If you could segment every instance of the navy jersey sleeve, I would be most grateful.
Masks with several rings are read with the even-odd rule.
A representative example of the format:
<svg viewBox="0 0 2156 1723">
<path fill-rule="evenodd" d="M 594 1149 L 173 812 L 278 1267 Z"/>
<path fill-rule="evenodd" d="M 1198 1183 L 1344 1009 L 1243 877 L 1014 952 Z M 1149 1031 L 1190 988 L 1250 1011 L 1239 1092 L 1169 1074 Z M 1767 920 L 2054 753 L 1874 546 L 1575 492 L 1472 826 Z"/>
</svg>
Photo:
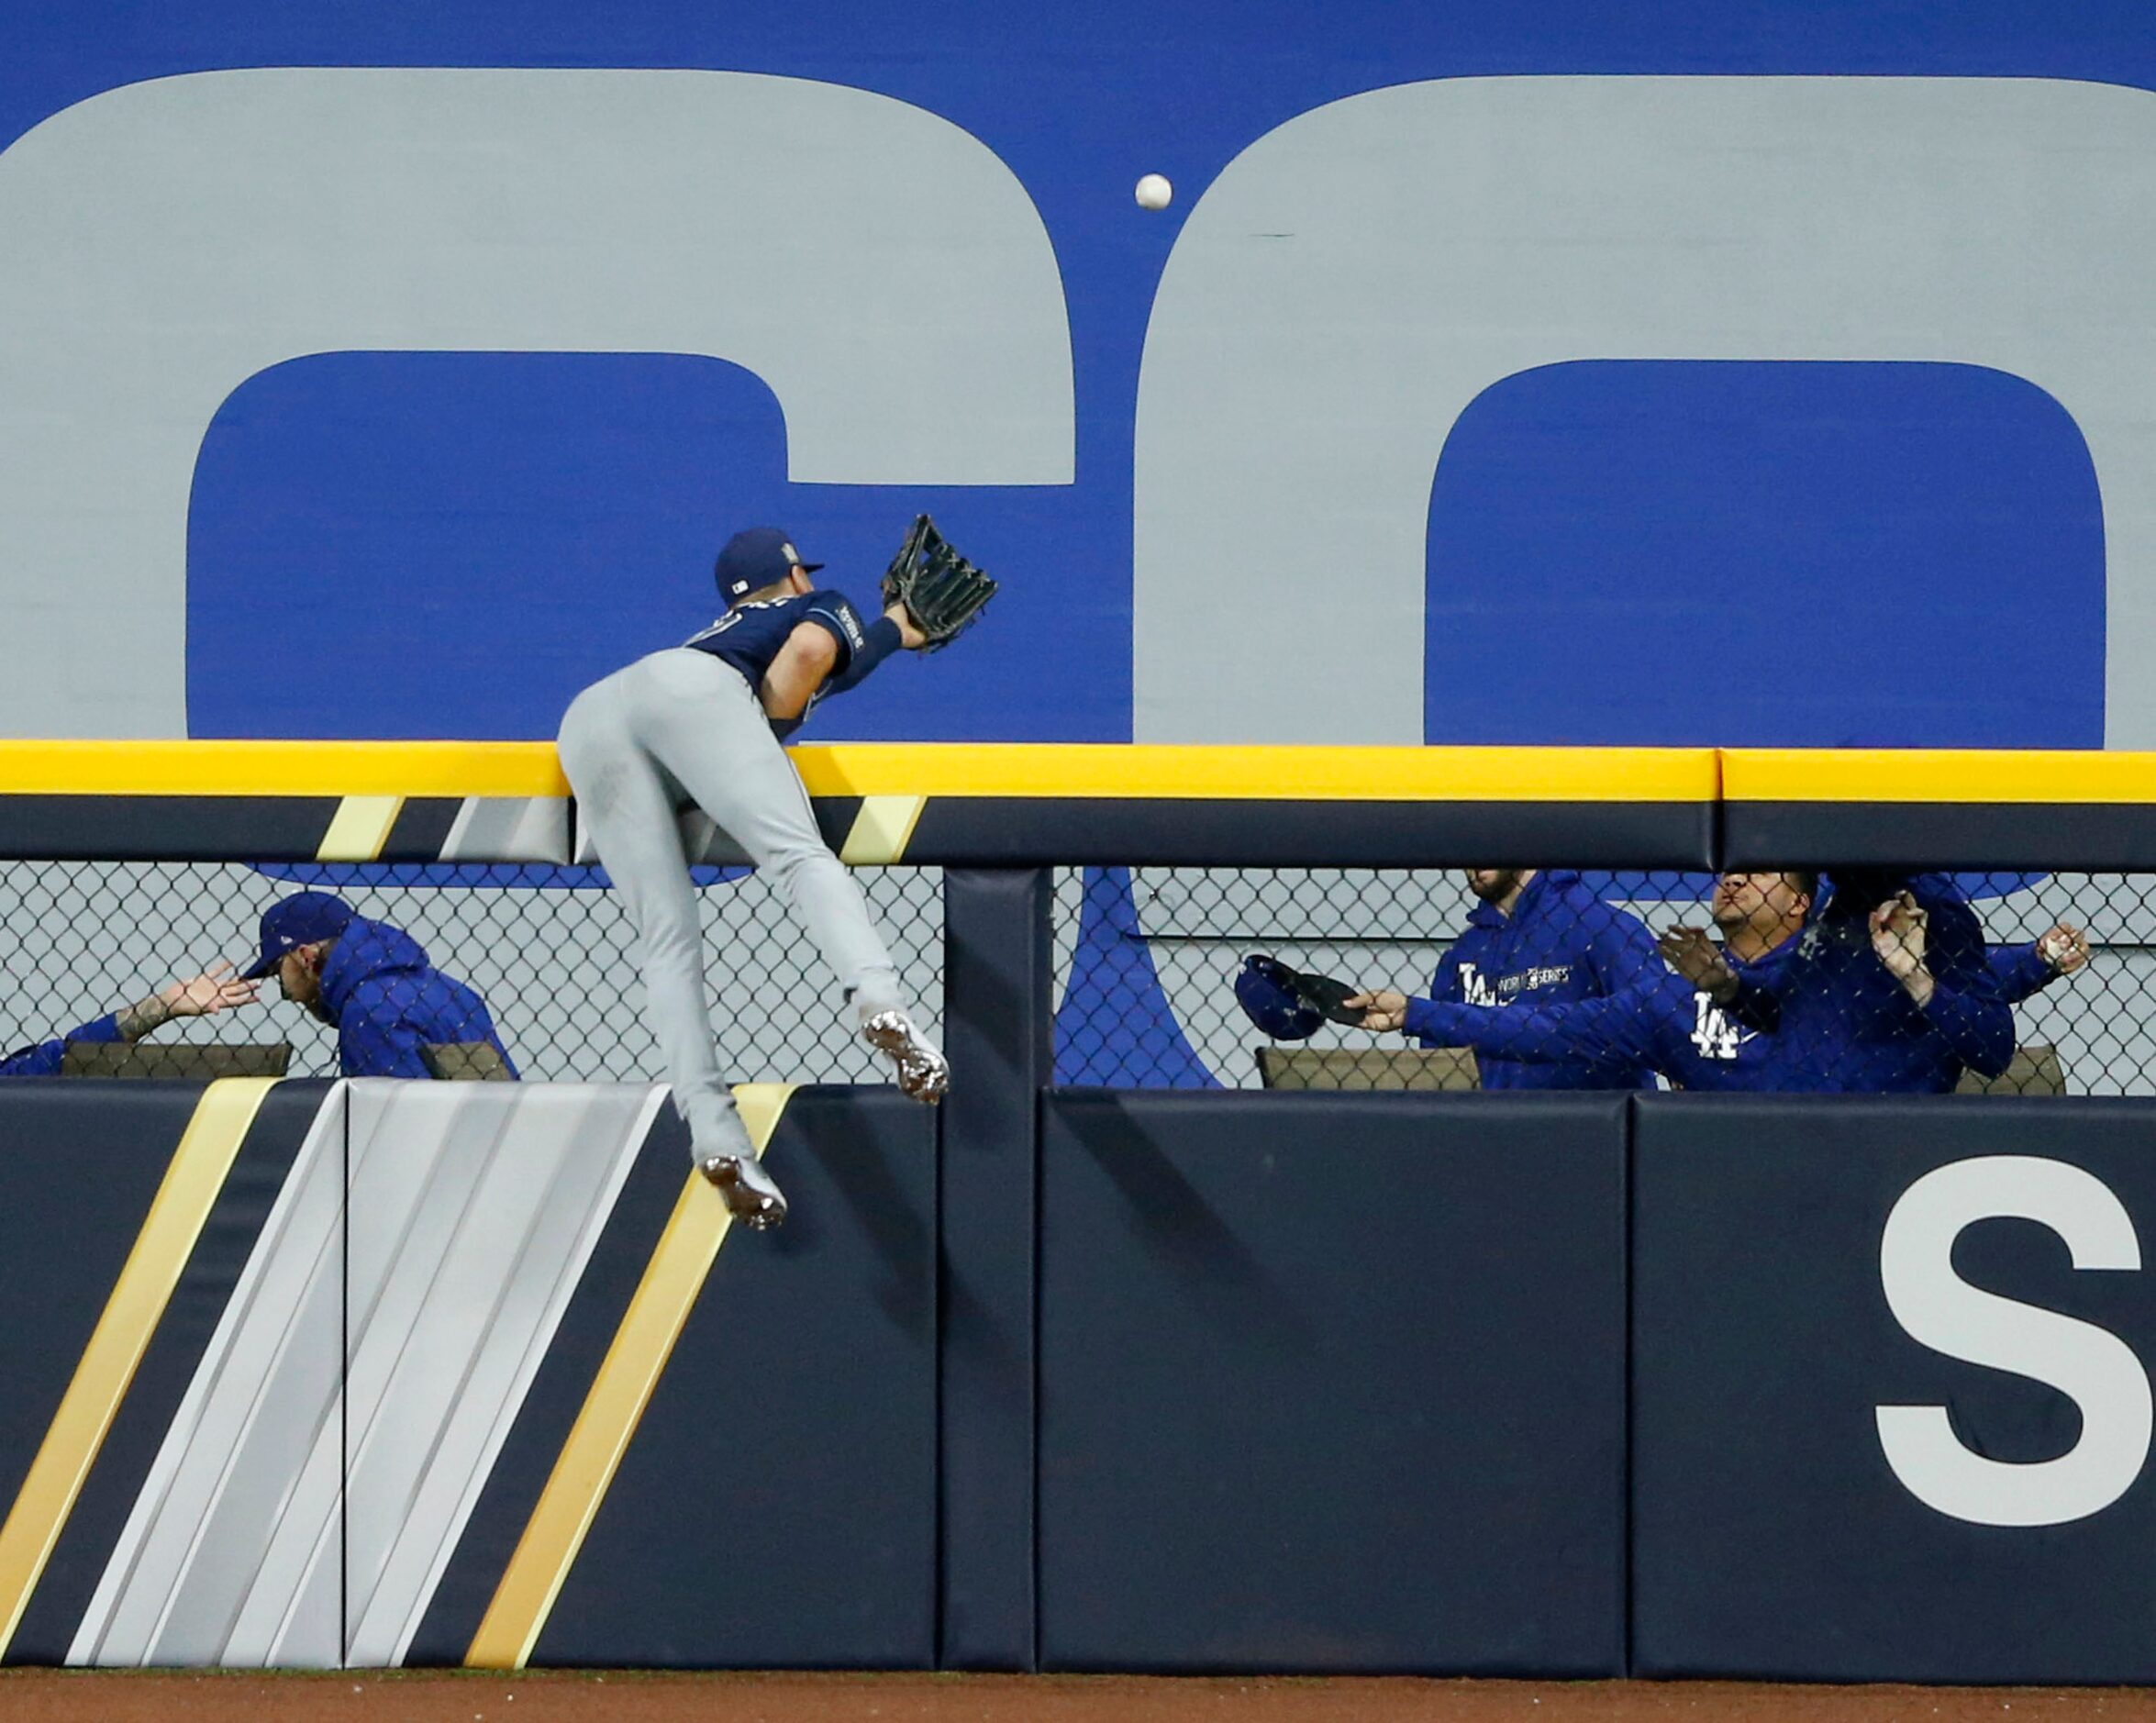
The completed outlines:
<svg viewBox="0 0 2156 1723">
<path fill-rule="evenodd" d="M 898 625 L 885 615 L 866 623 L 850 601 L 837 592 L 819 592 L 812 595 L 801 619 L 824 628 L 839 644 L 839 655 L 834 668 L 812 696 L 811 707 L 828 696 L 846 692 L 862 682 L 883 661 L 903 646 Z"/>
<path fill-rule="evenodd" d="M 819 696 L 845 693 L 863 680 L 890 654 L 902 649 L 902 639 L 897 623 L 886 616 L 868 624 L 865 633 L 865 644 L 855 650 L 843 670 L 828 678 L 819 692 Z"/>
<path fill-rule="evenodd" d="M 866 642 L 866 625 L 850 601 L 836 590 L 819 590 L 810 595 L 795 622 L 813 623 L 827 631 L 838 645 L 839 654 L 832 673 L 834 677 L 844 674 Z"/>
</svg>

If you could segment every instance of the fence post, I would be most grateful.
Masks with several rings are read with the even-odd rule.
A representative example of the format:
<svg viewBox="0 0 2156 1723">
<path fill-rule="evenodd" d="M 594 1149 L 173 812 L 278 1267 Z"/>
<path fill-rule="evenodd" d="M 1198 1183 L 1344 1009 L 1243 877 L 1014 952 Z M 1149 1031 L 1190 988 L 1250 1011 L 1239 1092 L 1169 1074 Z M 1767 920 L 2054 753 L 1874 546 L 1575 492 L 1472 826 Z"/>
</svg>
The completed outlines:
<svg viewBox="0 0 2156 1723">
<path fill-rule="evenodd" d="M 946 870 L 945 1038 L 953 1074 L 939 1134 L 940 1302 L 939 1666 L 950 1669 L 1026 1671 L 1036 1667 L 1035 1385 L 1035 1267 L 1039 1094 L 1052 1075 L 1051 873 L 1047 868 Z"/>
</svg>

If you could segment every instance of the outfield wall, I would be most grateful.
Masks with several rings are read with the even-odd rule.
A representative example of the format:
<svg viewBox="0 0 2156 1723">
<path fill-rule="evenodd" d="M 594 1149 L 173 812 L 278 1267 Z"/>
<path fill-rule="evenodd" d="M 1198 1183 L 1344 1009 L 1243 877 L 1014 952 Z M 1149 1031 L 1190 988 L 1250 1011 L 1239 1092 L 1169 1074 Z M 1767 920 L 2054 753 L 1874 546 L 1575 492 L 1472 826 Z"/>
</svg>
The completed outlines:
<svg viewBox="0 0 2156 1723">
<path fill-rule="evenodd" d="M 16 1317 L 0 1333 L 7 1406 L 0 1429 L 0 1622 L 8 1662 L 301 1665 L 498 1664 L 1334 1671 L 2025 1682 L 2149 1682 L 2149 1318 L 2139 1267 L 2153 1109 L 2144 1103 L 1356 1095 L 1218 1096 L 1043 1091 L 1035 1148 L 872 1089 L 746 1094 L 795 1209 L 779 1234 L 731 1233 L 655 1089 L 361 1084 L 272 1086 L 25 1083 L 0 1091 L 0 1256 Z"/>
</svg>

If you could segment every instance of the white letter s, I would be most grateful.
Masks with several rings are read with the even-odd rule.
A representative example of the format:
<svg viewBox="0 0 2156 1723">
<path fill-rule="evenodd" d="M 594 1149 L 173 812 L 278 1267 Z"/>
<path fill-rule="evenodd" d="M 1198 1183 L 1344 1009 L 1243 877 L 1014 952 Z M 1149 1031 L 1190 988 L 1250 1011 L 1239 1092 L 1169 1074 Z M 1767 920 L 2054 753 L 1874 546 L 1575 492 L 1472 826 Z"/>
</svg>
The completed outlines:
<svg viewBox="0 0 2156 1723">
<path fill-rule="evenodd" d="M 1996 1461 L 1973 1453 L 1955 1437 L 1945 1409 L 1938 1406 L 1877 1406 L 1878 1435 L 1890 1465 L 1905 1487 L 1939 1513 L 1982 1525 L 2028 1527 L 2058 1524 L 2092 1516 L 2118 1500 L 2139 1477 L 2150 1446 L 2152 1407 L 2149 1378 L 2135 1352 L 2120 1338 L 2093 1324 L 1977 1289 L 1954 1273 L 1950 1250 L 1963 1228 L 1984 1217 L 2019 1217 L 2048 1227 L 2068 1242 L 2075 1269 L 2139 1269 L 2141 1261 L 2131 1218 L 2109 1187 L 2085 1171 L 2041 1157 L 1990 1156 L 1953 1162 L 1924 1175 L 1903 1195 L 1887 1219 L 1881 1245 L 1881 1277 L 1892 1314 L 1913 1339 L 1947 1356 L 2020 1375 L 2055 1388 L 2075 1402 L 2084 1418 L 2081 1440 L 2062 1456 L 2031 1464 Z"/>
</svg>

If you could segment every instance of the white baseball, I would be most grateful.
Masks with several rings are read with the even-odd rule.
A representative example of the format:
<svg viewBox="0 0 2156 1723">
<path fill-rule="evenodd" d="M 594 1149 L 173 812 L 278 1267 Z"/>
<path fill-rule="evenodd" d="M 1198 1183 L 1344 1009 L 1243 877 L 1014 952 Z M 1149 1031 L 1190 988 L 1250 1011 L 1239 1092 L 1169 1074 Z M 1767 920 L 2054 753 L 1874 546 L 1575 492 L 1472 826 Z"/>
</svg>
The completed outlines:
<svg viewBox="0 0 2156 1723">
<path fill-rule="evenodd" d="M 1158 173 L 1147 173 L 1138 181 L 1135 189 L 1136 202 L 1146 210 L 1161 210 L 1168 206 L 1172 197 L 1172 186 L 1166 177 Z"/>
</svg>

